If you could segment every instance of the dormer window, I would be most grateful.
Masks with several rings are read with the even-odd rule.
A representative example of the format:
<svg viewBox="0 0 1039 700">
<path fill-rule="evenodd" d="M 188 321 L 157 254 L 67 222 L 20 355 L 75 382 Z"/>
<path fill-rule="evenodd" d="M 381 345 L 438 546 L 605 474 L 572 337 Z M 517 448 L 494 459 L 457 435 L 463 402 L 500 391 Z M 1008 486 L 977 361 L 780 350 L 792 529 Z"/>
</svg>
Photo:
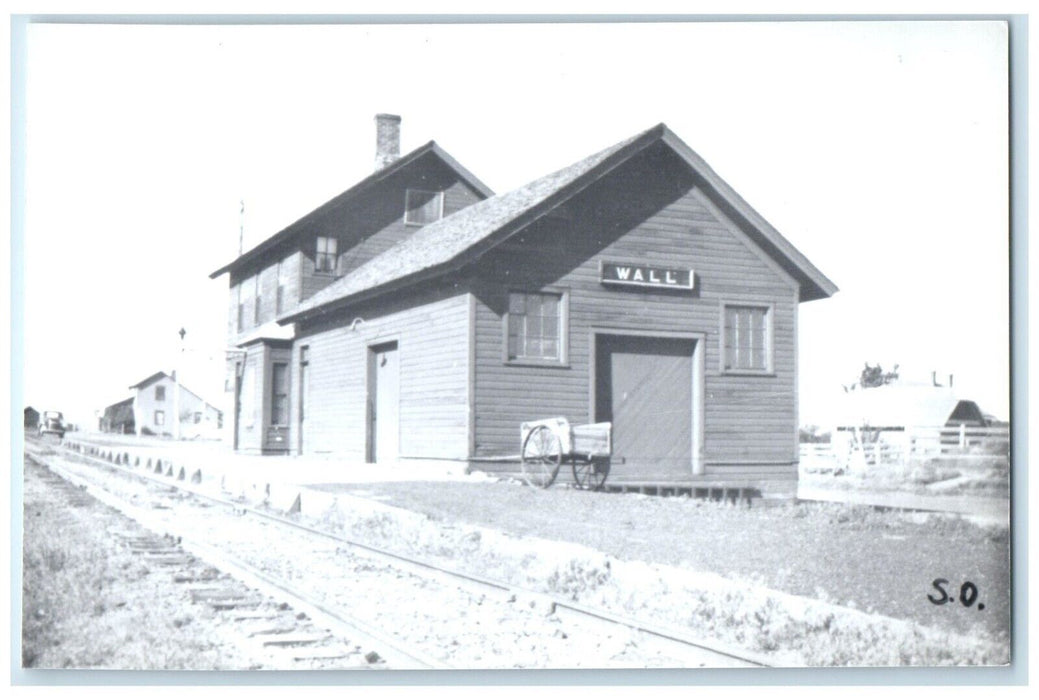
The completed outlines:
<svg viewBox="0 0 1039 700">
<path fill-rule="evenodd" d="M 337 239 L 330 237 L 324 237 L 318 236 L 316 242 L 315 271 L 319 273 L 334 274 L 336 268 L 337 246 Z"/>
<path fill-rule="evenodd" d="M 404 222 L 408 225 L 420 226 L 435 222 L 443 217 L 444 193 L 412 189 L 406 189 L 406 202 Z"/>
</svg>

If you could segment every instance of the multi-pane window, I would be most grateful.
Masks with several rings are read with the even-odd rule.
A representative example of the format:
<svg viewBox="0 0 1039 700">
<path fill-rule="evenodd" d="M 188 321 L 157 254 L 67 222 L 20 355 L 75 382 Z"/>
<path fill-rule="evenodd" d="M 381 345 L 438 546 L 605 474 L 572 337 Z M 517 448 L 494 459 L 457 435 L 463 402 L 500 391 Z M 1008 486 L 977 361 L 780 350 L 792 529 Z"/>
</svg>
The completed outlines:
<svg viewBox="0 0 1039 700">
<path fill-rule="evenodd" d="M 330 237 L 325 237 L 319 236 L 316 241 L 315 272 L 331 274 L 334 273 L 336 268 L 337 246 L 337 239 Z"/>
<path fill-rule="evenodd" d="M 726 305 L 724 312 L 724 370 L 739 371 L 743 370 L 758 371 L 768 371 L 770 367 L 770 354 L 769 309 L 765 307 Z"/>
<path fill-rule="evenodd" d="M 261 322 L 261 310 L 260 277 L 261 276 L 257 275 L 254 278 L 254 293 L 253 297 L 254 313 L 254 325 L 259 325 Z"/>
<path fill-rule="evenodd" d="M 259 314 L 260 310 L 259 305 L 260 298 L 259 293 L 259 277 L 258 275 L 241 282 L 238 289 L 239 300 L 238 309 L 238 331 L 241 332 L 247 327 L 247 320 L 246 315 L 249 311 L 253 312 L 251 321 L 253 326 L 258 325 L 259 321 Z"/>
<path fill-rule="evenodd" d="M 406 193 L 405 224 L 423 225 L 437 221 L 443 216 L 444 193 L 412 189 L 408 189 Z"/>
<path fill-rule="evenodd" d="M 284 261 L 279 262 L 277 271 L 278 277 L 276 297 L 276 315 L 280 316 L 285 310 L 285 297 L 288 280 L 288 266 Z"/>
<path fill-rule="evenodd" d="M 508 360 L 522 360 L 526 359 L 563 362 L 563 313 L 562 295 L 555 293 L 510 293 L 508 312 Z"/>
<path fill-rule="evenodd" d="M 288 363 L 278 362 L 272 365 L 271 423 L 275 426 L 284 426 L 288 424 Z"/>
<path fill-rule="evenodd" d="M 165 401 L 165 386 L 155 386 L 155 401 Z"/>
<path fill-rule="evenodd" d="M 165 421 L 165 415 L 164 411 L 160 410 L 156 410 L 154 413 L 154 424 L 157 426 L 163 426 Z"/>
</svg>

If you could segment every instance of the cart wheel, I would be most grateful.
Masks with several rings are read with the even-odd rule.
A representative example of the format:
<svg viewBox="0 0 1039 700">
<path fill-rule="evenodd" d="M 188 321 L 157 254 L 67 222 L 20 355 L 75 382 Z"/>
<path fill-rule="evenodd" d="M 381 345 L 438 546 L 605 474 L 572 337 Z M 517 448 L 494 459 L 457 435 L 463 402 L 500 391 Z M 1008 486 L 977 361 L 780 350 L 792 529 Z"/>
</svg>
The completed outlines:
<svg viewBox="0 0 1039 700">
<path fill-rule="evenodd" d="M 572 466 L 574 479 L 578 487 L 582 489 L 594 491 L 600 490 L 607 478 L 610 467 L 610 458 L 597 457 L 587 461 L 574 461 Z"/>
<path fill-rule="evenodd" d="M 562 448 L 559 438 L 547 426 L 541 425 L 534 428 L 528 435 L 522 446 L 522 472 L 524 480 L 531 486 L 541 488 L 546 488 L 552 484 L 558 473 L 562 457 Z"/>
</svg>

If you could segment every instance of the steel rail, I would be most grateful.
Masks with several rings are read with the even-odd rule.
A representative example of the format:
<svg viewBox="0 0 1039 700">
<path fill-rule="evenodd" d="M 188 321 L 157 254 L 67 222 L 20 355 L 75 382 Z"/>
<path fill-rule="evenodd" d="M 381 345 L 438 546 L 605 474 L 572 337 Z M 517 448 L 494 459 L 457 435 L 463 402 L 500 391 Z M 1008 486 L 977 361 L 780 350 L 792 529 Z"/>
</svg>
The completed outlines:
<svg viewBox="0 0 1039 700">
<path fill-rule="evenodd" d="M 154 516 L 148 511 L 132 504 L 107 491 L 102 487 L 46 459 L 46 455 L 30 454 L 33 459 L 46 465 L 48 469 L 67 481 L 82 488 L 94 498 L 133 519 L 152 531 L 161 530 L 178 537 L 180 548 L 266 595 L 289 604 L 292 608 L 308 615 L 313 621 L 358 645 L 373 648 L 394 669 L 422 670 L 433 669 L 440 670 L 453 668 L 420 650 L 408 648 L 399 641 L 344 612 L 336 609 L 299 590 L 290 584 L 208 544 L 170 532 L 169 524 Z"/>
<path fill-rule="evenodd" d="M 182 483 L 172 483 L 166 478 L 160 479 L 150 474 L 62 447 L 69 455 L 155 483 L 185 491 L 219 504 L 229 506 L 235 510 L 342 544 L 378 558 L 390 559 L 404 568 L 428 577 L 431 572 L 436 579 L 498 595 L 511 595 L 550 602 L 555 608 L 579 617 L 625 628 L 669 642 L 715 654 L 752 667 L 771 667 L 777 665 L 774 659 L 713 640 L 706 640 L 655 622 L 646 622 L 591 607 L 471 573 L 454 570 L 425 559 L 398 553 L 372 545 L 359 542 L 270 513 L 210 494 Z"/>
</svg>

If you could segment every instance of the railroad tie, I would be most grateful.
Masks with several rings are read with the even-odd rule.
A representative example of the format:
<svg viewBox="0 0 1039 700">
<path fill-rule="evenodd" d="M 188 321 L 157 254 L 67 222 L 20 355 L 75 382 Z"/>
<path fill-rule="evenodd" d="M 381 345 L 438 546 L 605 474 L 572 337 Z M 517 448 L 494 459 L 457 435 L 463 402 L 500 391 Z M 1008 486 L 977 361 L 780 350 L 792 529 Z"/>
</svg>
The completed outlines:
<svg viewBox="0 0 1039 700">
<path fill-rule="evenodd" d="M 332 636 L 327 633 L 266 634 L 268 635 L 257 635 L 253 638 L 264 646 L 297 646 L 314 644 L 328 640 Z"/>
<path fill-rule="evenodd" d="M 293 653 L 292 658 L 295 662 L 315 660 L 314 661 L 342 659 L 348 657 L 353 653 L 352 650 L 339 646 L 341 647 L 320 648 L 309 650 L 300 650 Z"/>
</svg>

